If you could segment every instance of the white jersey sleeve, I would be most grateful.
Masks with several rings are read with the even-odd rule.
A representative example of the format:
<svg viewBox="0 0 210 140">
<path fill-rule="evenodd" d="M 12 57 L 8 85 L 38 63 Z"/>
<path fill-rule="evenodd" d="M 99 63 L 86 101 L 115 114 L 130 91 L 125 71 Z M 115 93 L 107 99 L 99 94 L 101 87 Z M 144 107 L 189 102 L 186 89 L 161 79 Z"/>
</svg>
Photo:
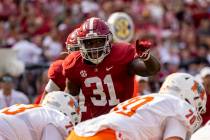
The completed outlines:
<svg viewBox="0 0 210 140">
<path fill-rule="evenodd" d="M 116 131 L 116 135 L 121 134 L 124 139 L 133 140 L 137 140 L 140 138 L 145 140 L 156 139 L 163 139 L 163 134 L 166 137 L 172 134 L 172 132 L 164 132 L 168 119 L 176 120 L 179 124 L 177 124 L 177 129 L 181 128 L 186 131 L 191 132 L 192 130 L 192 125 L 194 122 L 194 114 L 195 116 L 194 110 L 191 105 L 184 101 L 178 98 L 171 95 L 166 95 L 152 94 L 148 95 L 136 97 L 119 104 L 114 108 L 113 108 L 111 112 L 107 114 L 81 123 L 77 125 L 74 129 L 77 134 L 81 136 L 91 136 L 100 131 L 107 128 L 110 128 Z M 178 132 L 177 130 L 176 135 L 184 138 L 185 132 Z M 170 123 L 174 123 L 172 120 Z M 179 126 L 182 125 L 182 127 Z"/>
<path fill-rule="evenodd" d="M 63 138 L 59 131 L 54 125 L 50 124 L 46 126 L 43 131 L 41 138 L 41 140 L 63 140 Z"/>
<path fill-rule="evenodd" d="M 49 79 L 49 80 L 46 86 L 45 87 L 45 91 L 48 93 L 54 91 L 60 91 L 60 89 L 53 80 Z"/>
<path fill-rule="evenodd" d="M 168 118 L 166 122 L 166 124 L 163 136 L 163 140 L 167 139 L 168 138 L 173 137 L 175 136 L 183 139 L 184 140 L 186 138 L 187 134 L 187 130 L 183 125 L 181 122 L 174 118 Z"/>
</svg>

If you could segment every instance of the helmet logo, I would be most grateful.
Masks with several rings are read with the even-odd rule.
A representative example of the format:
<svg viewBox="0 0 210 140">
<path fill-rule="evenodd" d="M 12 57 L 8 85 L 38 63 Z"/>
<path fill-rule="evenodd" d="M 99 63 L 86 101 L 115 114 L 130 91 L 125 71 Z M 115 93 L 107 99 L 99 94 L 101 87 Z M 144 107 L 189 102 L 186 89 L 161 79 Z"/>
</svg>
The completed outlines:
<svg viewBox="0 0 210 140">
<path fill-rule="evenodd" d="M 205 95 L 205 91 L 204 90 L 198 82 L 194 81 L 194 84 L 191 89 L 192 89 L 195 94 L 198 93 L 201 99 L 203 100 Z"/>
<path fill-rule="evenodd" d="M 70 99 L 69 103 L 68 104 L 72 107 L 74 107 L 75 104 L 73 99 Z"/>
</svg>

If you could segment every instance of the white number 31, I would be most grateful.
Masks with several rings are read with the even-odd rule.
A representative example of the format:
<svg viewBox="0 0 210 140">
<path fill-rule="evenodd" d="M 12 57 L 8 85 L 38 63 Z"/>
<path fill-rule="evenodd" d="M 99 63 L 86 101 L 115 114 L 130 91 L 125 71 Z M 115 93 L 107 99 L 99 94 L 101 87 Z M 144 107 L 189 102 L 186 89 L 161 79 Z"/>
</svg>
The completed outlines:
<svg viewBox="0 0 210 140">
<path fill-rule="evenodd" d="M 102 81 L 99 77 L 92 77 L 85 79 L 84 83 L 86 87 L 91 87 L 91 84 L 96 84 L 96 89 L 93 89 L 93 94 L 96 95 L 100 95 L 100 99 L 98 99 L 95 97 L 91 97 L 91 99 L 92 103 L 96 106 L 105 106 L 107 103 L 107 101 L 109 105 L 112 106 L 119 104 L 119 99 L 117 99 L 113 83 L 112 78 L 110 74 L 109 74 L 104 77 L 103 82 Z M 110 99 L 108 100 L 104 91 L 103 84 L 105 84 L 106 85 L 108 89 L 108 93 L 110 97 Z"/>
</svg>

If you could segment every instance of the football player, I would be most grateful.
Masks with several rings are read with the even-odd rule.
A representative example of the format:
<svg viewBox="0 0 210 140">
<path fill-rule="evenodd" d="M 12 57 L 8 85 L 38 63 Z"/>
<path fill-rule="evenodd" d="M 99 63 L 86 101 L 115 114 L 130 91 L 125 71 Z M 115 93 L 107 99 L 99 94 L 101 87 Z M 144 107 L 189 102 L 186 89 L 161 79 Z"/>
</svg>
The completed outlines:
<svg viewBox="0 0 210 140">
<path fill-rule="evenodd" d="M 43 101 L 42 105 L 33 104 L 29 105 L 19 104 L 0 110 L 0 140 L 64 140 L 67 136 L 71 130 L 73 126 L 80 122 L 80 115 L 78 105 L 75 99 L 70 95 L 60 91 L 52 92 L 46 95 Z"/>
<path fill-rule="evenodd" d="M 63 60 L 55 60 L 51 65 L 48 71 L 48 78 L 50 79 L 47 85 L 46 86 L 45 90 L 46 92 L 59 91 L 63 91 L 65 89 L 65 85 L 66 79 L 64 75 L 62 73 L 63 69 L 62 66 Z M 80 29 L 75 29 L 74 31 L 69 34 L 65 42 L 68 53 L 70 53 L 74 51 L 78 51 L 79 50 L 79 46 L 77 40 L 77 34 L 79 30 Z"/>
<path fill-rule="evenodd" d="M 110 113 L 82 122 L 76 126 L 72 132 L 67 140 L 185 140 L 187 135 L 191 135 L 200 125 L 202 121 L 201 114 L 205 112 L 206 106 L 206 94 L 202 84 L 198 83 L 193 76 L 183 73 L 174 73 L 167 77 L 166 81 L 163 84 L 158 94 L 154 94 L 135 97 L 117 105 L 117 106 L 112 109 Z"/>
<path fill-rule="evenodd" d="M 136 41 L 136 46 L 126 43 L 118 42 L 112 43 L 112 34 L 106 22 L 99 18 L 92 17 L 94 18 L 87 19 L 81 26 L 81 29 L 78 33 L 78 42 L 80 46 L 80 51 L 70 53 L 66 58 L 63 63 L 63 71 L 66 78 L 68 78 L 68 88 L 70 92 L 73 96 L 77 96 L 80 92 L 80 88 L 85 98 L 85 105 L 86 111 L 82 115 L 82 120 L 86 120 L 100 115 L 109 112 L 111 108 L 123 101 L 124 101 L 132 97 L 133 93 L 134 81 L 134 75 L 150 76 L 156 74 L 160 69 L 160 63 L 154 56 L 150 55 L 150 47 L 153 45 L 147 41 Z"/>
<path fill-rule="evenodd" d="M 74 51 L 78 51 L 79 50 L 79 46 L 77 40 L 77 35 L 79 28 L 73 30 L 68 36 L 65 43 L 66 45 L 67 53 L 64 54 L 66 55 L 63 59 L 55 60 L 50 66 L 48 70 L 48 76 L 49 80 L 45 87 L 45 90 L 43 94 L 39 96 L 35 102 L 37 104 L 39 104 L 46 94 L 53 91 L 64 91 L 66 87 L 66 78 L 63 74 L 62 72 L 63 70 L 62 66 L 63 60 L 67 55 L 68 54 Z"/>
</svg>

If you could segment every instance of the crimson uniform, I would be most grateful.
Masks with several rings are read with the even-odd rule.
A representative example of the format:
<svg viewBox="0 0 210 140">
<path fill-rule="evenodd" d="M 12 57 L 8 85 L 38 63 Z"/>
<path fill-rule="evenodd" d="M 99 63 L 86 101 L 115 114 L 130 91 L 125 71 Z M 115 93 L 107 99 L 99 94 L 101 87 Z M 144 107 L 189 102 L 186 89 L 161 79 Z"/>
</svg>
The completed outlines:
<svg viewBox="0 0 210 140">
<path fill-rule="evenodd" d="M 63 60 L 57 60 L 55 61 L 51 64 L 49 69 L 48 72 L 48 78 L 54 82 L 60 89 L 62 92 L 65 88 L 66 83 L 66 79 L 65 77 L 62 73 L 63 68 L 62 67 Z"/>
<path fill-rule="evenodd" d="M 83 112 L 82 116 L 82 120 L 86 120 L 106 113 L 114 106 L 121 102 L 126 100 L 132 97 L 134 84 L 134 75 L 129 75 L 128 73 L 129 63 L 133 61 L 135 57 L 135 48 L 129 44 L 123 43 L 119 43 L 115 44 L 112 44 L 110 55 L 106 56 L 102 62 L 96 65 L 92 64 L 87 64 L 83 58 L 80 52 L 73 52 L 64 60 L 63 65 L 63 71 L 66 78 L 80 86 L 85 97 L 85 102 L 86 112 Z"/>
</svg>

